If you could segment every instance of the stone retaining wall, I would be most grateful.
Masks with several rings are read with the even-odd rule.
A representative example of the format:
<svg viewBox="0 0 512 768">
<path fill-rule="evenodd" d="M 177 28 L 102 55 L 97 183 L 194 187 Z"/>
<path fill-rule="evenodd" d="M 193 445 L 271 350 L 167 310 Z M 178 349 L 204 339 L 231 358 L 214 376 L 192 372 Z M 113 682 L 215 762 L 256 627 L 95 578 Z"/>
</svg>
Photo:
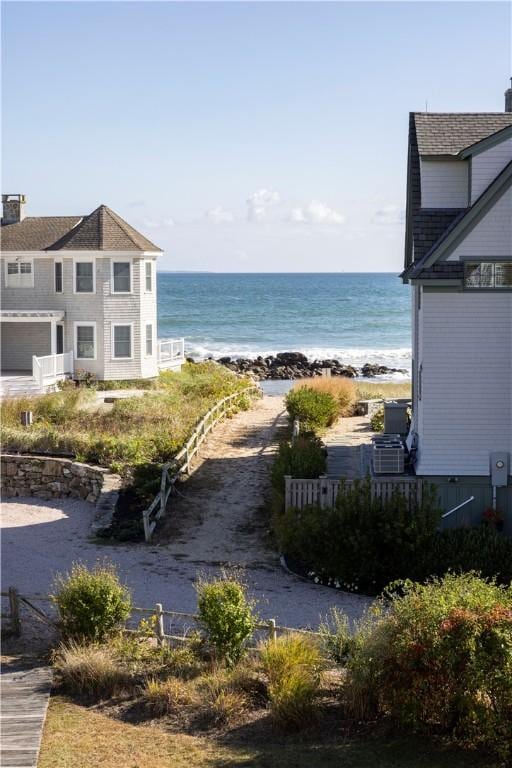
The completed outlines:
<svg viewBox="0 0 512 768">
<path fill-rule="evenodd" d="M 69 459 L 28 455 L 4 454 L 0 457 L 1 463 L 1 488 L 3 497 L 16 496 L 36 496 L 43 499 L 70 497 L 96 503 L 102 494 L 116 492 L 120 487 L 120 478 L 116 475 L 112 475 L 109 470 L 73 461 Z"/>
</svg>

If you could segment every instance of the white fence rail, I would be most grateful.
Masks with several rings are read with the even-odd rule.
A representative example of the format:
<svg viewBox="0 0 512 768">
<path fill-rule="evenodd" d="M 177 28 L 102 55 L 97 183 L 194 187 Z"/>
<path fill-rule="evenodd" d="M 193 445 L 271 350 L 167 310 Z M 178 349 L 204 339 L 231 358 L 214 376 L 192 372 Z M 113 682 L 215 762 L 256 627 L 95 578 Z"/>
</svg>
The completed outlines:
<svg viewBox="0 0 512 768">
<path fill-rule="evenodd" d="M 184 338 L 178 339 L 164 339 L 158 340 L 158 364 L 160 368 L 164 368 L 172 367 L 184 361 L 185 356 L 184 349 Z"/>
<path fill-rule="evenodd" d="M 299 479 L 285 476 L 285 509 L 293 508 L 300 510 L 309 505 L 318 505 L 323 508 L 334 508 L 341 481 L 337 479 L 328 478 L 324 476 L 316 479 Z M 388 500 L 397 489 L 411 503 L 419 503 L 421 499 L 422 483 L 417 477 L 381 477 L 370 479 L 372 496 Z M 347 489 L 353 484 L 353 480 L 344 480 Z"/>
<path fill-rule="evenodd" d="M 169 496 L 175 483 L 182 474 L 190 474 L 191 462 L 209 433 L 222 418 L 236 407 L 237 400 L 244 396 L 261 395 L 261 388 L 256 385 L 251 385 L 218 401 L 205 415 L 198 424 L 190 438 L 182 450 L 174 457 L 173 461 L 165 464 L 162 469 L 160 490 L 151 504 L 143 513 L 143 520 L 145 540 L 149 541 L 155 528 L 157 520 L 164 514 Z"/>
<path fill-rule="evenodd" d="M 53 354 L 45 356 L 32 356 L 32 368 L 33 378 L 40 387 L 48 386 L 73 374 L 73 351 L 60 354 Z"/>
</svg>

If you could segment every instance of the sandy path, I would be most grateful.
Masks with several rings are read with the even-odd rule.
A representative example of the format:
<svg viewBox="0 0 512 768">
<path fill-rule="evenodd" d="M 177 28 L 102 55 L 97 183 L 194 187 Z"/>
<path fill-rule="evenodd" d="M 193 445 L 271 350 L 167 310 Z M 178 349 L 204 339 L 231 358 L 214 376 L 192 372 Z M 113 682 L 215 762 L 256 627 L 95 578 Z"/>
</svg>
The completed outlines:
<svg viewBox="0 0 512 768">
<path fill-rule="evenodd" d="M 124 545 L 97 544 L 88 539 L 89 526 L 93 515 L 93 507 L 87 503 L 71 500 L 42 501 L 34 498 L 10 500 L 3 503 L 2 577 L 4 586 L 15 585 L 25 594 L 48 593 L 55 572 L 67 569 L 74 560 L 82 560 L 92 564 L 99 557 L 108 557 L 116 563 L 122 576 L 133 591 L 136 604 L 149 607 L 159 600 L 168 609 L 194 612 L 196 603 L 193 583 L 198 571 L 216 572 L 222 564 L 242 565 L 251 591 L 258 601 L 258 609 L 262 618 L 275 617 L 281 623 L 296 627 L 315 626 L 332 605 L 337 605 L 354 618 L 360 616 L 369 601 L 365 598 L 314 585 L 285 572 L 279 564 L 278 556 L 265 544 L 267 521 L 261 507 L 269 486 L 269 470 L 275 445 L 275 432 L 284 417 L 282 399 L 278 397 L 265 397 L 249 411 L 241 413 L 220 425 L 204 446 L 202 456 L 192 477 L 180 487 L 180 496 L 171 499 L 163 530 L 151 545 L 140 544 Z"/>
</svg>

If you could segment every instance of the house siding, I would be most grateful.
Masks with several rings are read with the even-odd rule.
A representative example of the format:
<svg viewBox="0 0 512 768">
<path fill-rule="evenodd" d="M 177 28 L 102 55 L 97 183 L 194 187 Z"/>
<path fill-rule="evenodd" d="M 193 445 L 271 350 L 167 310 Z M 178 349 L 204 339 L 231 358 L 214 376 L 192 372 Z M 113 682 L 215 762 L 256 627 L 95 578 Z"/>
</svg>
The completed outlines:
<svg viewBox="0 0 512 768">
<path fill-rule="evenodd" d="M 498 201 L 448 257 L 447 261 L 457 261 L 463 258 L 474 257 L 478 260 L 487 258 L 492 261 L 492 257 L 512 257 L 512 186 Z"/>
<path fill-rule="evenodd" d="M 455 160 L 428 160 L 420 158 L 421 174 L 421 209 L 434 208 L 438 209 L 447 208 L 463 208 L 468 205 L 469 179 L 468 170 L 469 166 L 467 161 Z"/>
<path fill-rule="evenodd" d="M 512 138 L 476 155 L 472 159 L 471 184 L 471 205 L 478 198 L 512 159 Z"/>
<path fill-rule="evenodd" d="M 489 454 L 493 451 L 512 451 L 512 293 L 473 292 L 447 293 L 423 292 L 419 340 L 419 354 L 422 367 L 422 396 L 417 409 L 417 428 L 420 438 L 416 473 L 425 476 L 438 475 L 489 476 Z"/>
</svg>

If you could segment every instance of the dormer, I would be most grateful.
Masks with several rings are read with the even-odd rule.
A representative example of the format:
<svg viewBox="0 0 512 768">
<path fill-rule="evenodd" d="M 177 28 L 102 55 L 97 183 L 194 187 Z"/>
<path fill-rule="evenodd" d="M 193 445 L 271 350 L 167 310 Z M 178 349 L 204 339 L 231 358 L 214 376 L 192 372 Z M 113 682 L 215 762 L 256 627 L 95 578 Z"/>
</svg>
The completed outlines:
<svg viewBox="0 0 512 768">
<path fill-rule="evenodd" d="M 420 157 L 421 199 L 421 209 L 459 209 L 468 207 L 469 191 L 469 162 L 458 158 L 432 157 Z"/>
</svg>

